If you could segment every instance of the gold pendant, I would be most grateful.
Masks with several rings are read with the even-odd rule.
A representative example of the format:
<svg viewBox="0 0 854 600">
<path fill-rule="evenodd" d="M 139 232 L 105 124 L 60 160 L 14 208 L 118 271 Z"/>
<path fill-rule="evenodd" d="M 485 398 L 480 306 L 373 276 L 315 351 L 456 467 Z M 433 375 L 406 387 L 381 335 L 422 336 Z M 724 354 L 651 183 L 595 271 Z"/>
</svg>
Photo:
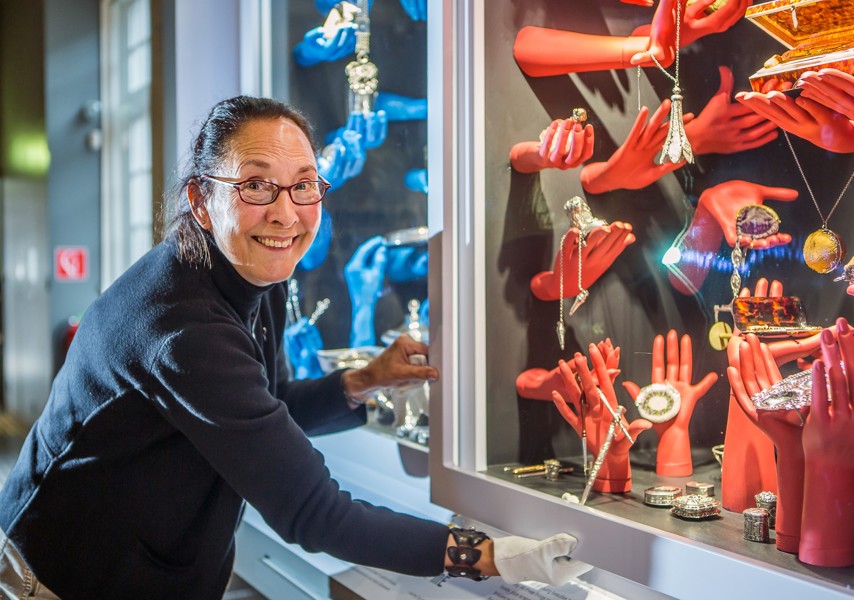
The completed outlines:
<svg viewBox="0 0 854 600">
<path fill-rule="evenodd" d="M 840 236 L 829 229 L 822 228 L 809 235 L 804 244 L 803 252 L 805 264 L 818 273 L 825 274 L 835 270 L 845 259 L 845 246 Z"/>
<path fill-rule="evenodd" d="M 713 349 L 720 351 L 725 350 L 732 335 L 732 329 L 728 323 L 720 321 L 713 324 L 709 331 L 708 337 L 709 342 Z"/>
</svg>

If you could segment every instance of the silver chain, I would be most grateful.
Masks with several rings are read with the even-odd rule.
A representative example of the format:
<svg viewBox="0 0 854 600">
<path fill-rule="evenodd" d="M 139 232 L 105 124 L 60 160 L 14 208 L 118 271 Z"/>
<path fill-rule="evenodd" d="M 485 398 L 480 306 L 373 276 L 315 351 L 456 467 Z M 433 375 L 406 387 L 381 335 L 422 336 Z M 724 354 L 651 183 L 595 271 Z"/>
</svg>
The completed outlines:
<svg viewBox="0 0 854 600">
<path fill-rule="evenodd" d="M 564 324 L 564 259 L 563 246 L 565 239 L 569 232 L 568 229 L 561 238 L 559 249 L 559 267 L 560 271 L 559 280 L 559 318 L 558 327 Z"/>
<path fill-rule="evenodd" d="M 675 56 L 675 76 L 670 74 L 659 62 L 651 52 L 647 51 L 650 57 L 659 69 L 678 86 L 679 82 L 679 56 L 680 52 L 681 22 L 681 2 L 678 0 L 676 2 L 676 33 Z"/>
<path fill-rule="evenodd" d="M 827 229 L 827 224 L 833 213 L 839 205 L 854 177 L 854 170 L 851 174 L 826 218 L 824 217 L 811 187 L 806 177 L 803 169 L 788 135 L 784 129 L 783 133 L 791 152 L 795 162 L 813 202 L 822 221 L 822 229 Z"/>
</svg>

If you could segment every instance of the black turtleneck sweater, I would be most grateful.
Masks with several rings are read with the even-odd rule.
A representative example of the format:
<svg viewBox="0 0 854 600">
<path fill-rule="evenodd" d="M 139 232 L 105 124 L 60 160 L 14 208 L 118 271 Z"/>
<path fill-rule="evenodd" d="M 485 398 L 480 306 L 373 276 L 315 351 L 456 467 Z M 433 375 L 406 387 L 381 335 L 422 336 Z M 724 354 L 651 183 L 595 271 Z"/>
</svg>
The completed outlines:
<svg viewBox="0 0 854 600">
<path fill-rule="evenodd" d="M 90 598 L 221 598 L 232 570 L 235 531 L 244 499 L 254 505 L 282 539 L 350 561 L 416 575 L 441 573 L 448 528 L 438 524 L 359 502 L 340 490 L 305 435 L 339 431 L 364 423 L 364 408 L 353 411 L 346 404 L 339 371 L 322 379 L 288 382 L 283 353 L 286 290 L 283 283 L 259 289 L 244 280 L 213 245 L 211 270 L 179 263 L 174 243 L 166 240 L 137 262 L 87 310 L 62 368 L 54 382 L 46 408 L 30 432 L 17 463 L 0 493 L 0 525 L 44 584 L 64 599 Z"/>
</svg>

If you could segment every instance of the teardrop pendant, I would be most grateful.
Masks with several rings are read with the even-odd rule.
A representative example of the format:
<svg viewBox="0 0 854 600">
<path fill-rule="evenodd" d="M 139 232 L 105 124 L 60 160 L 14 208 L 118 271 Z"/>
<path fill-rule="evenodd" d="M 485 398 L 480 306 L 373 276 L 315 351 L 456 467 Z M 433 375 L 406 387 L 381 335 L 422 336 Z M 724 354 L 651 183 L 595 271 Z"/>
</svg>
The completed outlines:
<svg viewBox="0 0 854 600">
<path fill-rule="evenodd" d="M 661 154 L 658 159 L 658 164 L 685 162 L 694 163 L 693 151 L 685 131 L 683 121 L 681 88 L 677 85 L 672 90 L 670 116 L 668 132 Z"/>
</svg>

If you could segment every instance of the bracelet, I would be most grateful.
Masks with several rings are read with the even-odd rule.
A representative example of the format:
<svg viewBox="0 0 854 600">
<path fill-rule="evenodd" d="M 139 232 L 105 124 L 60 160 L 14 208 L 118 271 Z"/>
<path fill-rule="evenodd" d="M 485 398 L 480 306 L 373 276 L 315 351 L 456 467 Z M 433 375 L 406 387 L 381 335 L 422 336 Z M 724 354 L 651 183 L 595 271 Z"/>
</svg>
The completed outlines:
<svg viewBox="0 0 854 600">
<path fill-rule="evenodd" d="M 481 558 L 481 551 L 474 547 L 491 538 L 488 535 L 473 528 L 467 529 L 451 526 L 450 531 L 457 545 L 447 547 L 447 553 L 453 565 L 446 570 L 450 577 L 463 577 L 478 581 L 486 580 L 488 576 L 481 575 L 481 571 L 473 566 Z"/>
</svg>

